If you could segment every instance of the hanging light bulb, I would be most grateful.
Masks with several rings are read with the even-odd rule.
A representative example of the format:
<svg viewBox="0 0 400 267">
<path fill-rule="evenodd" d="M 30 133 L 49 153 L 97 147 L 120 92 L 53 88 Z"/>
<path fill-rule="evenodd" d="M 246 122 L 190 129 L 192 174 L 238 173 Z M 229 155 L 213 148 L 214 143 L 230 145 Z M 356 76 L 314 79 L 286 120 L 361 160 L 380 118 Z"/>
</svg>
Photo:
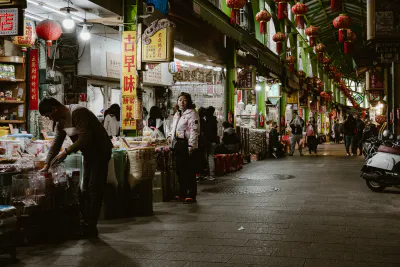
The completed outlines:
<svg viewBox="0 0 400 267">
<path fill-rule="evenodd" d="M 91 36 L 86 23 L 84 23 L 83 26 L 83 28 L 80 34 L 80 38 L 85 41 L 89 40 Z"/>
<path fill-rule="evenodd" d="M 73 20 L 69 10 L 68 9 L 67 14 L 65 18 L 62 23 L 64 28 L 68 30 L 70 30 L 74 28 L 75 27 L 75 23 L 74 20 Z"/>
</svg>

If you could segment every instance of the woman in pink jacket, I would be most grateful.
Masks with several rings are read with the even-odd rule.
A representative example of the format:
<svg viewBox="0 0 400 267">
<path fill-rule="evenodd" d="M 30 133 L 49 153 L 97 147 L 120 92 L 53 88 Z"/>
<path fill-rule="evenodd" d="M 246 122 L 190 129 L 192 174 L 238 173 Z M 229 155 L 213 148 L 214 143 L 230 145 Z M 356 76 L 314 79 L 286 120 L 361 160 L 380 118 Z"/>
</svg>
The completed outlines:
<svg viewBox="0 0 400 267">
<path fill-rule="evenodd" d="M 177 200 L 183 200 L 185 204 L 196 203 L 197 188 L 195 168 L 194 163 L 195 165 L 196 159 L 195 152 L 198 147 L 198 139 L 200 132 L 200 121 L 198 113 L 194 109 L 195 107 L 189 94 L 182 92 L 178 97 L 178 110 L 174 117 L 172 129 L 169 137 L 173 145 L 171 145 L 176 163 L 176 172 L 178 177 L 179 187 L 179 196 L 174 197 Z"/>
</svg>

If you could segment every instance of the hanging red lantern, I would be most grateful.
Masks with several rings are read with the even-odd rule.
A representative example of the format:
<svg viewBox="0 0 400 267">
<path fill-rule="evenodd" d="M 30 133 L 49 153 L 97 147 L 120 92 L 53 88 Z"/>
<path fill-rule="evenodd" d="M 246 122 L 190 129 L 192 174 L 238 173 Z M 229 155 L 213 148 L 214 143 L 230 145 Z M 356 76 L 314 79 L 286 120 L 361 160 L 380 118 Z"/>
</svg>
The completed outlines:
<svg viewBox="0 0 400 267">
<path fill-rule="evenodd" d="M 304 29 L 305 22 L 304 17 L 304 16 L 309 10 L 308 6 L 302 3 L 298 3 L 292 7 L 292 11 L 296 16 L 296 24 L 298 29 Z"/>
<path fill-rule="evenodd" d="M 340 0 L 331 0 L 330 3 L 331 12 L 334 12 L 340 10 L 342 6 L 342 1 Z"/>
<path fill-rule="evenodd" d="M 282 51 L 283 46 L 283 42 L 287 41 L 286 40 L 286 35 L 280 32 L 277 32 L 273 37 L 273 41 L 276 42 L 276 50 L 279 55 Z"/>
<path fill-rule="evenodd" d="M 329 72 L 329 68 L 331 63 L 333 62 L 332 58 L 328 57 L 324 57 L 323 62 L 323 64 L 325 72 Z"/>
<path fill-rule="evenodd" d="M 304 80 L 306 76 L 306 73 L 302 70 L 298 70 L 296 74 L 299 79 L 299 85 L 301 89 L 303 86 Z"/>
<path fill-rule="evenodd" d="M 231 18 L 230 20 L 231 24 L 240 24 L 240 9 L 242 9 L 245 5 L 247 1 L 245 0 L 226 0 L 227 7 L 228 6 L 231 10 Z"/>
<path fill-rule="evenodd" d="M 36 28 L 36 32 L 39 38 L 46 40 L 46 44 L 48 52 L 48 56 L 50 57 L 50 48 L 52 45 L 52 41 L 57 40 L 61 35 L 62 34 L 62 30 L 60 24 L 56 21 L 47 19 L 39 23 Z"/>
<path fill-rule="evenodd" d="M 293 72 L 294 70 L 294 65 L 296 62 L 296 57 L 291 55 L 286 57 L 286 62 L 288 66 L 288 70 L 289 72 Z"/>
<path fill-rule="evenodd" d="M 266 10 L 262 10 L 256 14 L 256 19 L 260 24 L 260 33 L 262 34 L 266 34 L 267 32 L 267 22 L 269 22 L 271 18 L 271 14 Z"/>
<path fill-rule="evenodd" d="M 316 38 L 319 32 L 319 28 L 314 26 L 311 26 L 307 28 L 305 32 L 308 37 L 309 35 L 310 42 L 310 46 L 313 47 L 315 46 Z"/>
<path fill-rule="evenodd" d="M 315 50 L 318 55 L 318 60 L 321 62 L 323 62 L 323 57 L 324 53 L 326 50 L 326 46 L 324 44 L 320 43 L 321 44 L 316 45 Z"/>
<path fill-rule="evenodd" d="M 274 0 L 277 4 L 278 2 L 278 20 L 284 20 L 288 18 L 288 3 L 287 5 L 288 0 Z"/>
<path fill-rule="evenodd" d="M 348 54 L 352 53 L 353 49 L 354 49 L 354 45 L 357 40 L 357 36 L 356 35 L 353 31 L 349 30 L 348 29 L 347 35 L 347 39 L 344 44 L 344 54 Z"/>
<path fill-rule="evenodd" d="M 339 29 L 339 43 L 343 43 L 346 41 L 347 37 L 347 31 L 350 27 L 352 23 L 352 21 L 350 17 L 344 14 L 341 14 L 333 20 L 333 24 L 335 28 Z"/>
<path fill-rule="evenodd" d="M 25 19 L 24 22 L 24 35 L 22 36 L 17 36 L 13 38 L 13 44 L 20 46 L 24 57 L 25 57 L 25 52 L 26 54 L 28 48 L 32 47 L 35 43 L 36 39 L 36 34 L 35 25 L 33 21 Z"/>
<path fill-rule="evenodd" d="M 342 77 L 342 73 L 338 72 L 336 72 L 335 75 L 335 80 L 338 84 L 340 82 Z"/>
</svg>

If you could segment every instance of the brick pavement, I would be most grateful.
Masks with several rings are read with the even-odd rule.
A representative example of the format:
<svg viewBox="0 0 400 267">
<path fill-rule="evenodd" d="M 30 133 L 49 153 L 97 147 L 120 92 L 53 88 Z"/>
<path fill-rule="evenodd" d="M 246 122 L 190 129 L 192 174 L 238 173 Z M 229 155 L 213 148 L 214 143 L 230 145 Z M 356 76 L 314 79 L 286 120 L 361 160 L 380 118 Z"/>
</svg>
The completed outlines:
<svg viewBox="0 0 400 267">
<path fill-rule="evenodd" d="M 151 217 L 104 222 L 100 225 L 101 239 L 94 241 L 71 241 L 60 244 L 21 248 L 18 252 L 20 263 L 9 266 L 94 266 L 219 267 L 272 266 L 303 266 L 307 267 L 342 266 L 360 267 L 368 266 L 381 267 L 400 266 L 400 218 L 398 214 L 400 201 L 399 191 L 393 190 L 382 193 L 372 193 L 358 175 L 363 162 L 362 157 L 344 157 L 343 145 L 323 145 L 318 156 L 297 156 L 276 160 L 269 160 L 246 165 L 242 171 L 220 179 L 217 183 L 201 185 L 199 189 L 198 204 L 160 203 L 154 204 L 155 216 Z M 245 194 L 205 193 L 200 191 L 215 186 L 232 192 L 238 189 L 243 192 L 263 191 L 265 193 Z M 267 174 L 283 174 L 294 175 L 295 179 L 279 180 Z M 5 261 L 0 261 L 0 265 L 6 265 Z"/>
</svg>

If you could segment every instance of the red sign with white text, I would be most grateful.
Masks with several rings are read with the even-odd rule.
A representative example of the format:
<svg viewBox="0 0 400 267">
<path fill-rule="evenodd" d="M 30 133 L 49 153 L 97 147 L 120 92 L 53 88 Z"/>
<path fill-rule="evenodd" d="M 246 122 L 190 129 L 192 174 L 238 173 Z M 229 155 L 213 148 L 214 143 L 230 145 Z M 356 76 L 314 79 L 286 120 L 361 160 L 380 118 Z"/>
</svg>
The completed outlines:
<svg viewBox="0 0 400 267">
<path fill-rule="evenodd" d="M 30 52 L 30 81 L 29 85 L 30 91 L 29 98 L 30 96 L 30 110 L 38 110 L 38 101 L 39 97 L 38 93 L 39 69 L 38 63 L 39 63 L 38 49 L 31 49 Z"/>
</svg>

